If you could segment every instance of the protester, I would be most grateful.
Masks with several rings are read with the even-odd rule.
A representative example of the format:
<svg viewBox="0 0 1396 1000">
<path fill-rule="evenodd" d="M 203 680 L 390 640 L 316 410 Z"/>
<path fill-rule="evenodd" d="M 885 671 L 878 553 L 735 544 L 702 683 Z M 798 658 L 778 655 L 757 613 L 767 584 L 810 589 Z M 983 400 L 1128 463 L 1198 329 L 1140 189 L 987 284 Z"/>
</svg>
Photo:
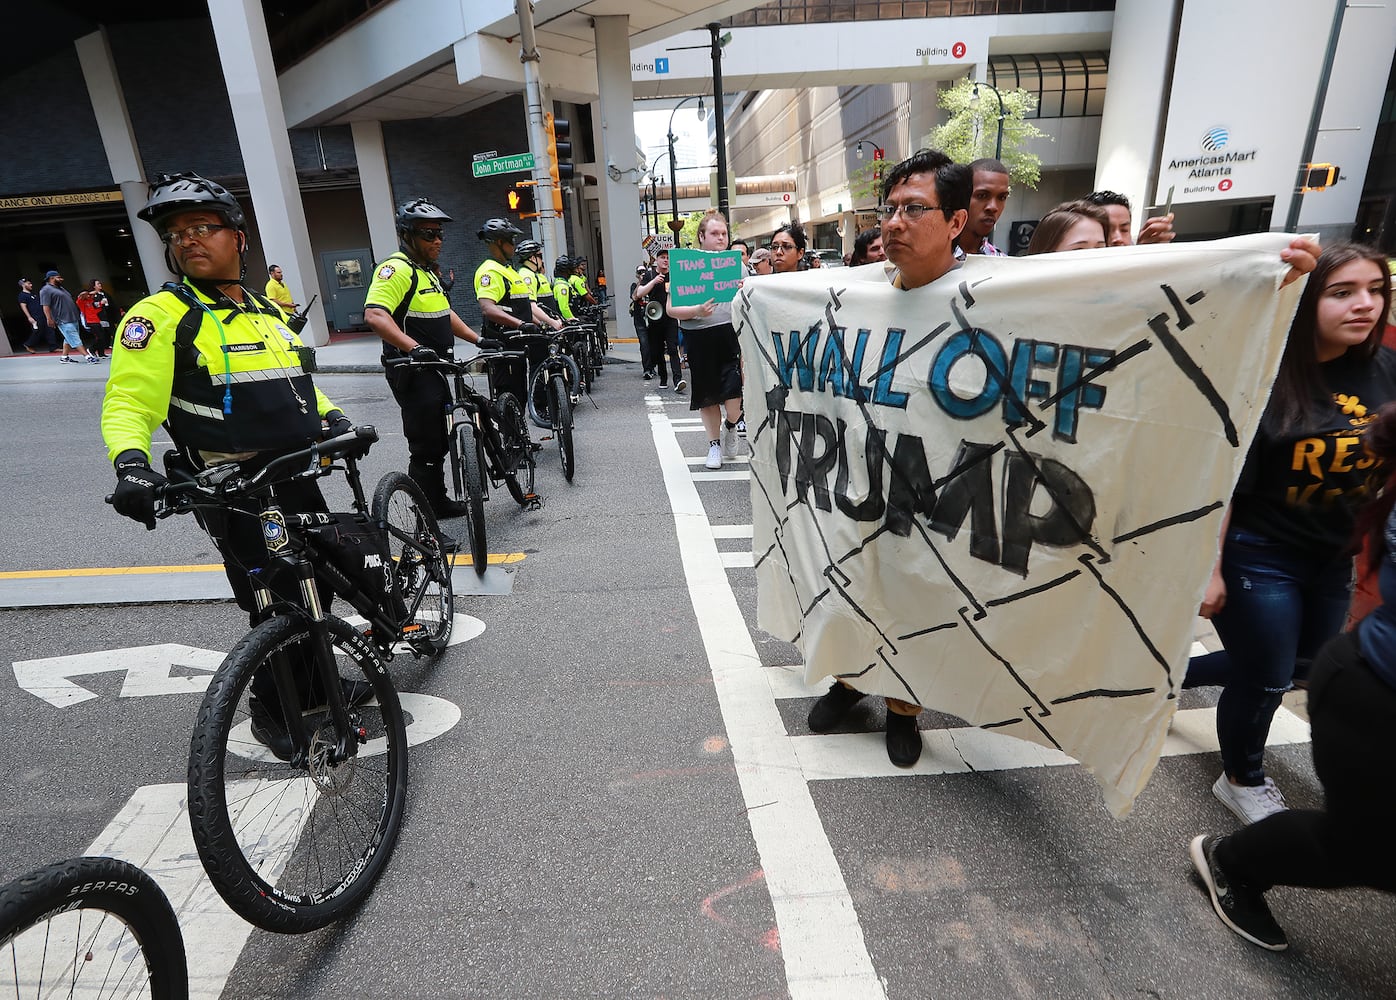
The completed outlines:
<svg viewBox="0 0 1396 1000">
<path fill-rule="evenodd" d="M 772 257 L 772 268 L 775 273 L 786 273 L 798 271 L 807 246 L 806 233 L 798 221 L 791 221 L 778 228 L 773 235 L 769 247 Z"/>
<path fill-rule="evenodd" d="M 1173 230 L 1174 213 L 1147 219 L 1136 239 L 1131 239 L 1131 207 L 1127 196 L 1112 191 L 1102 190 L 1090 193 L 1083 200 L 1106 210 L 1108 216 L 1107 241 L 1108 246 L 1128 246 L 1134 244 L 1166 243 L 1172 241 L 1176 235 Z"/>
<path fill-rule="evenodd" d="M 760 275 L 773 273 L 773 263 L 772 250 L 762 246 L 752 253 L 750 267 L 752 275 Z"/>
<path fill-rule="evenodd" d="M 1058 205 L 1043 216 L 1034 230 L 1024 255 L 1105 247 L 1109 218 L 1104 210 L 1086 201 L 1073 201 Z"/>
<path fill-rule="evenodd" d="M 688 344 L 689 372 L 691 379 L 690 410 L 698 410 L 710 443 L 705 465 L 709 469 L 720 469 L 723 461 L 737 459 L 740 440 L 737 428 L 742 416 L 742 385 L 741 354 L 732 320 L 731 301 L 720 303 L 710 299 L 699 305 L 677 306 L 670 302 L 666 306 L 668 314 L 679 321 Z M 699 223 L 697 233 L 697 250 L 720 251 L 728 249 L 728 226 L 724 215 L 710 210 Z"/>
<path fill-rule="evenodd" d="M 730 244 L 731 249 L 738 250 L 742 256 L 743 269 L 746 276 L 750 276 L 754 273 L 752 269 L 751 260 L 751 252 L 748 243 L 743 239 L 738 238 L 731 241 Z"/>
<path fill-rule="evenodd" d="M 655 377 L 647 330 L 647 322 L 645 318 L 643 305 L 636 300 L 635 293 L 638 286 L 650 279 L 649 269 L 643 263 L 636 266 L 635 279 L 631 284 L 629 291 L 629 310 L 636 333 L 641 356 L 642 372 L 642 380 L 651 380 Z"/>
<path fill-rule="evenodd" d="M 988 240 L 1004 210 L 1011 191 L 1010 172 L 1002 162 L 993 158 L 983 158 L 973 161 L 968 167 L 973 176 L 971 197 L 966 225 L 957 238 L 957 258 L 971 253 L 1002 257 L 1003 253 Z"/>
<path fill-rule="evenodd" d="M 885 261 L 886 257 L 882 241 L 882 232 L 880 227 L 875 226 L 858 234 L 855 240 L 854 249 L 847 262 L 848 266 L 857 266 L 868 263 L 875 263 Z"/>
<path fill-rule="evenodd" d="M 1380 344 L 1391 293 L 1385 257 L 1373 248 L 1342 242 L 1324 249 L 1300 301 L 1276 381 L 1223 523 L 1221 553 L 1199 613 L 1212 619 L 1225 649 L 1191 659 L 1184 687 L 1222 686 L 1216 722 L 1224 771 L 1213 786 L 1215 797 L 1247 824 L 1286 809 L 1283 797 L 1262 766 L 1270 723 L 1283 696 L 1321 646 L 1342 628 L 1349 601 L 1351 562 L 1346 553 L 1357 504 L 1370 495 L 1376 474 L 1362 452 L 1363 429 L 1380 406 L 1396 398 L 1396 353 Z"/>
<path fill-rule="evenodd" d="M 1270 912 L 1263 895 L 1276 885 L 1326 889 L 1363 886 L 1396 892 L 1396 855 L 1390 850 L 1390 832 L 1396 824 L 1396 798 L 1390 794 L 1390 734 L 1396 726 L 1396 405 L 1387 403 L 1363 436 L 1366 448 L 1385 468 L 1383 492 L 1360 511 L 1357 540 L 1366 542 L 1370 568 L 1379 574 L 1381 604 L 1352 631 L 1339 634 L 1320 649 L 1312 668 L 1308 699 L 1314 766 L 1324 794 L 1323 810 L 1292 810 L 1275 813 L 1229 836 L 1200 835 L 1191 840 L 1190 856 L 1223 923 L 1245 939 L 1275 952 L 1288 948 L 1287 937 Z"/>
<path fill-rule="evenodd" d="M 662 248 L 656 252 L 654 272 L 649 279 L 636 287 L 631 299 L 643 310 L 651 301 L 660 305 L 653 319 L 647 317 L 646 335 L 649 339 L 650 357 L 658 372 L 660 388 L 667 388 L 670 368 L 673 373 L 676 392 L 683 392 L 688 386 L 683 376 L 678 344 L 678 322 L 667 313 L 668 294 L 669 250 Z M 664 363 L 668 357 L 669 369 Z"/>
<path fill-rule="evenodd" d="M 111 328 L 108 316 L 111 306 L 110 300 L 102 288 L 100 280 L 91 279 L 76 299 L 82 321 L 85 342 L 91 355 L 99 360 L 105 359 L 111 340 L 110 336 Z"/>
</svg>

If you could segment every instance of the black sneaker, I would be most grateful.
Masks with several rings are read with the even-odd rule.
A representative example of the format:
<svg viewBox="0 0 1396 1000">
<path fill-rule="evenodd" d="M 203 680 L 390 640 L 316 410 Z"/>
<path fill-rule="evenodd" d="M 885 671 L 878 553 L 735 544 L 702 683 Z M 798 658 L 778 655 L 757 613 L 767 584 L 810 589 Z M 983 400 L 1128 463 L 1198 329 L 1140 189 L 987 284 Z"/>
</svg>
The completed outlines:
<svg viewBox="0 0 1396 1000">
<path fill-rule="evenodd" d="M 898 767 L 909 768 L 919 760 L 923 747 L 917 723 L 917 716 L 904 714 L 892 711 L 889 706 L 886 713 L 885 740 L 889 760 Z"/>
<path fill-rule="evenodd" d="M 1213 908 L 1224 924 L 1240 936 L 1254 944 L 1272 951 L 1283 951 L 1289 947 L 1286 935 L 1274 919 L 1261 891 L 1230 882 L 1216 858 L 1216 849 L 1222 838 L 1216 835 L 1198 835 L 1190 843 L 1189 852 L 1193 865 L 1209 893 Z"/>
<path fill-rule="evenodd" d="M 813 732 L 820 733 L 828 732 L 838 724 L 852 707 L 862 698 L 864 694 L 836 680 L 829 689 L 815 704 L 810 711 L 807 722 L 809 727 Z"/>
<path fill-rule="evenodd" d="M 458 544 L 456 540 L 438 527 L 438 537 L 443 554 L 451 554 L 458 551 Z"/>
<path fill-rule="evenodd" d="M 468 505 L 450 498 L 443 497 L 432 503 L 433 512 L 438 521 L 462 517 L 469 513 Z"/>
<path fill-rule="evenodd" d="M 642 376 L 642 380 L 652 380 L 656 377 L 654 373 L 650 371 L 646 371 Z"/>
<path fill-rule="evenodd" d="M 261 704 L 260 700 L 254 696 L 249 699 L 250 707 L 251 732 L 254 738 L 269 750 L 277 759 L 288 763 L 293 757 L 293 749 L 289 734 L 282 719 L 276 717 Z"/>
</svg>

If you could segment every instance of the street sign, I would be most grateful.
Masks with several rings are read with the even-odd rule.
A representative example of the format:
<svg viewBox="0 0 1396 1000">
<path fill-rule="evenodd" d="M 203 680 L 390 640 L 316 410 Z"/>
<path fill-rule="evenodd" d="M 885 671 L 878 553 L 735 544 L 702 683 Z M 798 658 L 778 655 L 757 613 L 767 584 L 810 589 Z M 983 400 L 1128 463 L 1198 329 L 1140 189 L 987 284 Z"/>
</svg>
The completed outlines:
<svg viewBox="0 0 1396 1000">
<path fill-rule="evenodd" d="M 524 172 L 534 170 L 534 158 L 532 153 L 524 153 L 497 157 L 486 158 L 472 163 L 472 173 L 475 178 L 480 178 L 515 172 Z"/>
<path fill-rule="evenodd" d="M 498 157 L 499 153 L 495 150 L 473 153 L 473 161 L 478 162 Z"/>
</svg>

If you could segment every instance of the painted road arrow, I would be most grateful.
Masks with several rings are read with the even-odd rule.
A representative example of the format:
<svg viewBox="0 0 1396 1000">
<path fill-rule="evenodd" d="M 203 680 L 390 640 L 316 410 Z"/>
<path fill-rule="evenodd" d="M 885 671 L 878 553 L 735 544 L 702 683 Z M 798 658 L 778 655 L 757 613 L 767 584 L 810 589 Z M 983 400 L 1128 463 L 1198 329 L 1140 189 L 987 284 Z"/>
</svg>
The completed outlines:
<svg viewBox="0 0 1396 1000">
<path fill-rule="evenodd" d="M 21 688 L 57 707 L 66 707 L 96 698 L 97 694 L 77 684 L 70 678 L 122 671 L 125 675 L 120 697 L 139 697 L 183 693 L 202 693 L 208 686 L 212 674 L 224 659 L 225 653 L 176 643 L 168 643 L 13 662 L 14 677 Z M 171 673 L 176 666 L 201 672 L 193 676 L 178 676 Z"/>
</svg>

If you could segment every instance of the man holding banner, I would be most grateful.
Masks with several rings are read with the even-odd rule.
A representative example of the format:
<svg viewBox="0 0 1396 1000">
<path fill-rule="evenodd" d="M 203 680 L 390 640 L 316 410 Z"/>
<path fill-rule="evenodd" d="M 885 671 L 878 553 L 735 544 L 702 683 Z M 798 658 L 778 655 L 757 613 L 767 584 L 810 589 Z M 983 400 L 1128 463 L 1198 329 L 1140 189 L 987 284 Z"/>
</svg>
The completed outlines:
<svg viewBox="0 0 1396 1000">
<path fill-rule="evenodd" d="M 828 731 L 868 692 L 889 696 L 887 750 L 893 764 L 914 765 L 923 747 L 915 716 L 922 704 L 1042 746 L 1043 763 L 1082 762 L 1095 773 L 1113 813 L 1125 815 L 1155 766 L 1176 705 L 1201 592 L 1215 555 L 1218 527 L 1279 359 L 1298 293 L 1282 287 L 1315 267 L 1316 245 L 1268 234 L 1190 246 L 1092 250 L 1020 260 L 976 256 L 957 264 L 952 250 L 967 216 L 971 177 L 938 151 L 922 151 L 891 169 L 884 183 L 883 234 L 893 295 L 873 268 L 793 275 L 747 285 L 735 310 L 744 343 L 750 431 L 759 627 L 801 646 L 808 680 L 834 675 L 838 680 L 809 713 L 811 730 Z"/>
</svg>

